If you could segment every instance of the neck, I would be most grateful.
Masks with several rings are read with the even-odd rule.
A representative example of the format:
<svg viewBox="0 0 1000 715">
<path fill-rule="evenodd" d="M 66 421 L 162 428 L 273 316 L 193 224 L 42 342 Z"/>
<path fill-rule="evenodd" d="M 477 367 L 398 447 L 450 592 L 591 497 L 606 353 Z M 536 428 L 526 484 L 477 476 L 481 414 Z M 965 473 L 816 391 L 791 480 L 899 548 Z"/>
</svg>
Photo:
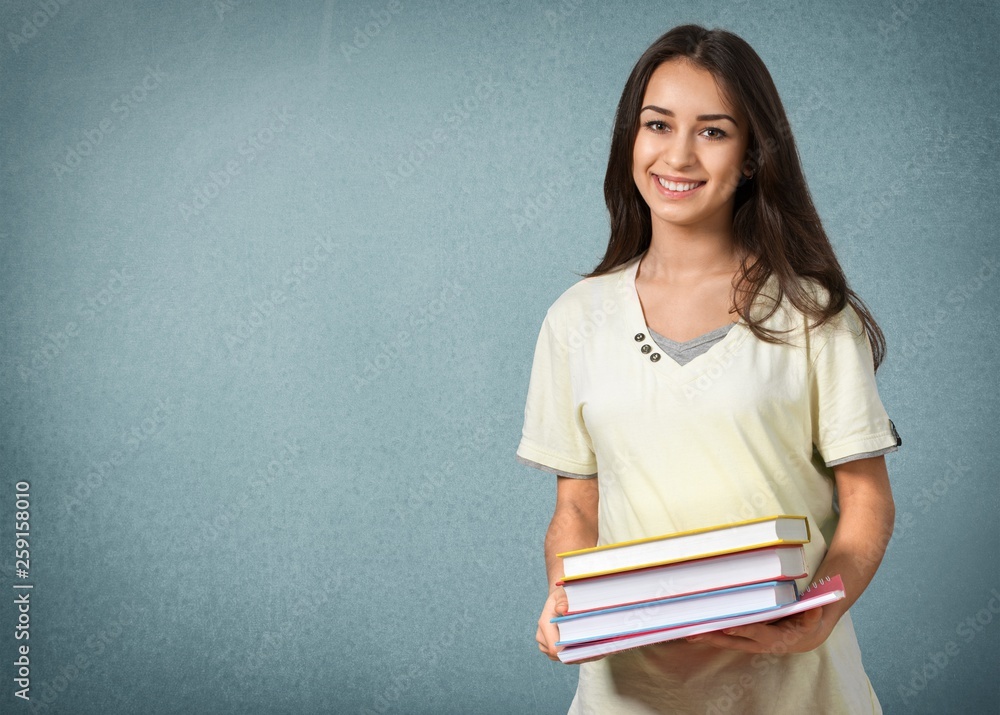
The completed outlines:
<svg viewBox="0 0 1000 715">
<path fill-rule="evenodd" d="M 740 255 L 736 248 L 731 225 L 689 227 L 657 223 L 654 218 L 653 230 L 650 245 L 641 262 L 640 269 L 644 277 L 652 281 L 677 285 L 688 285 L 695 284 L 708 277 L 723 274 L 733 275 L 740 264 Z"/>
<path fill-rule="evenodd" d="M 705 279 L 723 274 L 732 275 L 740 265 L 740 256 L 733 233 L 733 213 L 731 204 L 726 208 L 692 225 L 669 223 L 652 212 L 652 234 L 649 246 L 639 268 L 648 280 L 680 286 L 696 284 Z"/>
</svg>

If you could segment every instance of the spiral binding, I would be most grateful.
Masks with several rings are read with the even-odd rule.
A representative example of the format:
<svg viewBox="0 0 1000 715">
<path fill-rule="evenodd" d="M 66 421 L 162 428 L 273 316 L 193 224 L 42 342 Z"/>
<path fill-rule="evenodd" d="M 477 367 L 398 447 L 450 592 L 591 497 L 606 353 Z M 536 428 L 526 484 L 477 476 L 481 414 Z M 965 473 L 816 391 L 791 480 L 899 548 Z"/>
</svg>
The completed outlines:
<svg viewBox="0 0 1000 715">
<path fill-rule="evenodd" d="M 828 582 L 832 580 L 832 576 L 828 576 L 824 578 L 812 583 L 807 587 L 803 593 L 803 595 L 810 592 L 813 588 L 817 588 L 823 584 Z"/>
</svg>

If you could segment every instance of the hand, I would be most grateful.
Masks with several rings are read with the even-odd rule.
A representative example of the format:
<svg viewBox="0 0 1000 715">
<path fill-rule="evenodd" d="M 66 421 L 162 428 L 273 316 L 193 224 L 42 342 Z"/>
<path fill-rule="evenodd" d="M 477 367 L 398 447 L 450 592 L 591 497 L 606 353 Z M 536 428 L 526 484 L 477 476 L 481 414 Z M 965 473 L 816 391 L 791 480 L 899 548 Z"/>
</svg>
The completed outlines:
<svg viewBox="0 0 1000 715">
<path fill-rule="evenodd" d="M 778 654 L 807 652 L 814 649 L 823 643 L 831 633 L 838 619 L 827 607 L 818 607 L 767 623 L 750 624 L 720 631 L 711 632 L 689 637 L 686 641 L 752 653 L 771 653 Z"/>
<path fill-rule="evenodd" d="M 540 650 L 553 661 L 559 661 L 557 653 L 562 647 L 558 648 L 554 645 L 559 639 L 559 633 L 557 625 L 550 622 L 551 618 L 564 614 L 568 607 L 568 603 L 564 590 L 561 586 L 555 588 L 551 591 L 545 604 L 538 622 L 536 637 Z"/>
<path fill-rule="evenodd" d="M 554 617 L 564 615 L 569 606 L 564 590 L 561 586 L 553 589 L 546 602 L 538 622 L 536 637 L 540 650 L 552 660 L 559 662 L 558 653 L 564 646 L 555 647 L 555 643 L 559 640 L 558 626 L 549 620 Z M 597 656 L 592 658 L 573 662 L 577 664 L 597 660 L 605 656 Z"/>
</svg>

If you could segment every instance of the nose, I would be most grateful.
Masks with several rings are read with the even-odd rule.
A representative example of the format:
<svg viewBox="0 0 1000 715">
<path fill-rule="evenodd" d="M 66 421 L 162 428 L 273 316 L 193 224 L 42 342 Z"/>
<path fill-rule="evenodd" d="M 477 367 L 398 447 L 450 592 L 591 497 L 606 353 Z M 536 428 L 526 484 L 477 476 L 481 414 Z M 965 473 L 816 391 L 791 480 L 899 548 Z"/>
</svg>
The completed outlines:
<svg viewBox="0 0 1000 715">
<path fill-rule="evenodd" d="M 687 132 L 682 133 L 678 132 L 670 137 L 664 148 L 662 158 L 668 166 L 679 169 L 691 166 L 695 162 L 694 151 L 694 138 L 690 136 Z"/>
</svg>

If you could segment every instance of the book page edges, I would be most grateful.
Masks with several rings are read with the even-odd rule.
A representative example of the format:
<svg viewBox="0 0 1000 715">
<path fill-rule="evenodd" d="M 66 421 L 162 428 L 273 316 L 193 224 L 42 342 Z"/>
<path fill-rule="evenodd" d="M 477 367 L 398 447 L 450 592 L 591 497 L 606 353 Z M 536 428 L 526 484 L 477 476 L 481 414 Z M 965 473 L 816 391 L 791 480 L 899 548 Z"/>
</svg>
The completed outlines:
<svg viewBox="0 0 1000 715">
<path fill-rule="evenodd" d="M 694 556 L 654 562 L 636 566 L 587 573 L 578 575 L 564 576 L 560 581 L 564 583 L 591 577 L 631 571 L 641 569 L 703 559 L 716 556 L 727 555 L 776 546 L 786 545 L 791 546 L 807 544 L 809 540 L 797 540 L 778 539 L 773 541 L 725 550 L 704 553 Z"/>
</svg>

